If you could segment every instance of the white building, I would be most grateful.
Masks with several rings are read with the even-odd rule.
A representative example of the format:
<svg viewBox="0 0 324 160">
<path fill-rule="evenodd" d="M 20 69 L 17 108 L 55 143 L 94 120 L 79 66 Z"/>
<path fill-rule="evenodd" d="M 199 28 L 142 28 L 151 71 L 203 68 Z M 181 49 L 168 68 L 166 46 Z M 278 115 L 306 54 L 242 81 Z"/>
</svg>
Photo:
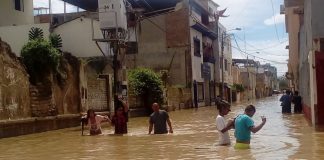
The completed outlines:
<svg viewBox="0 0 324 160">
<path fill-rule="evenodd" d="M 0 26 L 15 26 L 19 25 L 32 24 L 34 23 L 33 12 L 33 1 L 31 0 L 1 0 L 0 3 Z"/>
</svg>

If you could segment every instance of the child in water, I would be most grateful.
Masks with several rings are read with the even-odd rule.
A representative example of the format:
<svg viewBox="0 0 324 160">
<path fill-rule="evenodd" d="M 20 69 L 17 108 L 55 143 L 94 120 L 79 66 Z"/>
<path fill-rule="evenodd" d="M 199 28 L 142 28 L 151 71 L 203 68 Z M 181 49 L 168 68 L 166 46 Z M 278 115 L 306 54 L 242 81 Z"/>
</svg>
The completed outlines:
<svg viewBox="0 0 324 160">
<path fill-rule="evenodd" d="M 87 126 L 89 123 L 90 127 L 90 135 L 95 135 L 102 134 L 101 127 L 101 123 L 103 122 L 107 122 L 105 121 L 111 122 L 111 121 L 108 116 L 106 116 L 96 115 L 94 110 L 93 109 L 89 109 L 87 112 L 86 118 L 85 116 L 84 118 L 84 122 Z"/>
<path fill-rule="evenodd" d="M 230 109 L 230 105 L 227 101 L 223 100 L 221 100 L 218 106 L 219 114 L 216 119 L 216 125 L 219 135 L 219 145 L 230 145 L 230 139 L 229 134 L 227 130 L 223 130 L 226 126 L 226 121 L 224 117 L 226 115 L 231 111 Z"/>
</svg>

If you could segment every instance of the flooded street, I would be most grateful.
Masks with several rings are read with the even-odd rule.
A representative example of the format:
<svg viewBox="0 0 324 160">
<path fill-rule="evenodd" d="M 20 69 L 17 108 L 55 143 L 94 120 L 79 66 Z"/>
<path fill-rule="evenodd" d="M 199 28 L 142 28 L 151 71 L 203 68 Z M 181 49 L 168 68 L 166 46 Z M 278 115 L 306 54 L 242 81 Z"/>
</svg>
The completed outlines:
<svg viewBox="0 0 324 160">
<path fill-rule="evenodd" d="M 113 131 L 113 127 L 107 126 L 103 128 L 104 135 L 98 136 L 81 136 L 80 127 L 10 138 L 0 139 L 0 159 L 7 160 L 33 160 L 37 159 L 52 160 L 70 160 L 74 159 L 78 160 L 111 159 L 219 159 L 324 159 L 324 132 L 315 132 L 314 128 L 310 127 L 306 121 L 303 115 L 282 115 L 278 100 L 279 96 L 274 96 L 252 102 L 257 107 L 257 111 L 254 117 L 255 124 L 260 124 L 262 115 L 267 116 L 267 122 L 263 129 L 257 133 L 252 135 L 251 145 L 251 149 L 247 150 L 235 150 L 233 147 L 235 140 L 232 129 L 230 132 L 232 146 L 217 146 L 218 138 L 218 134 L 216 130 L 215 121 L 217 113 L 216 107 L 203 107 L 198 109 L 182 110 L 178 110 L 170 113 L 174 128 L 174 134 L 168 135 L 147 135 L 148 131 L 148 118 L 131 118 L 129 124 L 129 135 L 117 136 L 112 135 Z M 229 118 L 243 112 L 245 104 L 241 104 L 232 106 L 232 112 L 226 117 Z"/>
</svg>

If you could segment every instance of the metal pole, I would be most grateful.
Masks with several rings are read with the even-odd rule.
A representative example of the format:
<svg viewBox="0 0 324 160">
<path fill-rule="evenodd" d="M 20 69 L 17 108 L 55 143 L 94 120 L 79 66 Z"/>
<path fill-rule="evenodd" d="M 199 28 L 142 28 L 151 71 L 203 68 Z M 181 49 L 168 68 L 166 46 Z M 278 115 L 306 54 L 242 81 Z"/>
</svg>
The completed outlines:
<svg viewBox="0 0 324 160">
<path fill-rule="evenodd" d="M 115 43 L 114 41 L 114 48 L 113 63 L 114 80 L 113 92 L 114 98 L 113 96 L 114 102 L 114 108 L 116 108 L 118 104 L 116 99 L 115 96 L 117 96 L 119 86 L 118 88 L 118 59 L 119 45 L 117 40 Z"/>
<path fill-rule="evenodd" d="M 222 82 L 221 93 L 221 97 L 224 98 L 224 36 L 225 32 L 223 32 L 221 37 L 222 39 L 221 38 L 222 42 L 221 47 L 221 51 L 222 57 L 221 55 L 221 60 L 222 72 L 221 70 L 222 74 Z"/>
<path fill-rule="evenodd" d="M 66 2 L 64 2 L 64 23 L 66 20 Z"/>
<path fill-rule="evenodd" d="M 51 1 L 51 0 L 48 1 L 49 5 L 49 9 L 50 19 L 50 27 L 52 24 L 52 17 L 53 19 L 52 14 L 52 10 L 51 6 L 52 8 Z"/>
</svg>

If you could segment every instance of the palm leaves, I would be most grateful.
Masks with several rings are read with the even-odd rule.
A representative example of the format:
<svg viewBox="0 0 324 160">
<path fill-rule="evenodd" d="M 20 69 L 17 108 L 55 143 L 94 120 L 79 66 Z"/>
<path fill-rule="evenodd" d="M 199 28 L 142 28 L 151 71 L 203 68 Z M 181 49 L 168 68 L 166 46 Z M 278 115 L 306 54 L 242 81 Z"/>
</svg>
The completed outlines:
<svg viewBox="0 0 324 160">
<path fill-rule="evenodd" d="M 43 39 L 43 30 L 39 28 L 34 27 L 33 26 L 29 32 L 29 40 L 31 41 L 32 40 Z"/>
<path fill-rule="evenodd" d="M 33 26 L 29 32 L 28 37 L 29 35 L 29 41 L 36 40 L 44 40 L 44 34 L 42 29 L 40 28 L 34 27 Z M 57 49 L 60 49 L 62 46 L 62 39 L 60 35 L 59 34 L 51 33 L 49 37 L 49 41 L 52 46 Z"/>
<path fill-rule="evenodd" d="M 53 33 L 51 34 L 50 34 L 49 38 L 50 42 L 54 48 L 58 49 L 62 47 L 62 40 L 60 35 Z"/>
</svg>

